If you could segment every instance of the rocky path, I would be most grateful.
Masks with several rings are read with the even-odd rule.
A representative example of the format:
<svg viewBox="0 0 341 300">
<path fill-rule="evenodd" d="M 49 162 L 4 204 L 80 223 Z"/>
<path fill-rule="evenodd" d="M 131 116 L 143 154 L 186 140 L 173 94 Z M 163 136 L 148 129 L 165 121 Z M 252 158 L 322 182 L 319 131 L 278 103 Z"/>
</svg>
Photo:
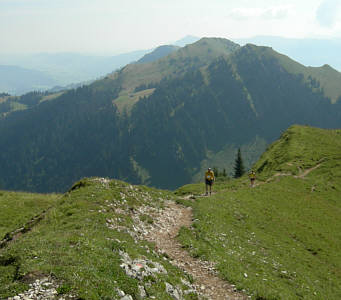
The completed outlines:
<svg viewBox="0 0 341 300">
<path fill-rule="evenodd" d="M 223 280 L 218 277 L 214 269 L 214 265 L 211 263 L 199 260 L 192 257 L 183 249 L 181 245 L 176 239 L 180 228 L 183 226 L 190 227 L 192 222 L 192 212 L 191 208 L 186 208 L 173 202 L 168 202 L 164 210 L 161 210 L 158 215 L 154 217 L 154 223 L 152 228 L 145 237 L 148 240 L 155 243 L 158 250 L 167 254 L 172 260 L 173 264 L 182 269 L 193 277 L 195 281 L 193 285 L 198 293 L 208 299 L 248 299 L 248 296 L 236 291 L 234 286 Z"/>
<path fill-rule="evenodd" d="M 303 178 L 309 174 L 311 172 L 316 169 L 320 167 L 321 163 L 317 164 L 316 166 L 309 168 L 305 170 L 304 171 L 300 170 L 300 174 L 296 176 L 293 177 L 298 178 Z"/>
</svg>

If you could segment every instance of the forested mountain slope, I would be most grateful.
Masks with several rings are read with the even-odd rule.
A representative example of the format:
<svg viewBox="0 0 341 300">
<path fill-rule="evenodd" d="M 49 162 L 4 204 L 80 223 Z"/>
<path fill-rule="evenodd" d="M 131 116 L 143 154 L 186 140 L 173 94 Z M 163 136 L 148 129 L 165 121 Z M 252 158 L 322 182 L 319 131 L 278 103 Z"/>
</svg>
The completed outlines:
<svg viewBox="0 0 341 300">
<path fill-rule="evenodd" d="M 142 183 L 165 188 L 174 188 L 194 180 L 208 164 L 217 163 L 219 168 L 226 168 L 231 172 L 236 147 L 241 147 L 248 167 L 256 160 L 269 142 L 273 141 L 284 130 L 294 123 L 330 128 L 341 127 L 341 103 L 336 85 L 324 86 L 324 81 L 309 73 L 309 69 L 299 65 L 306 73 L 295 72 L 286 66 L 296 66 L 296 62 L 278 54 L 269 48 L 250 45 L 241 47 L 227 40 L 205 38 L 193 44 L 186 46 L 155 62 L 130 65 L 88 86 L 65 92 L 50 101 L 43 101 L 23 111 L 8 113 L 0 122 L 0 171 L 0 186 L 7 189 L 22 189 L 34 191 L 64 191 L 71 183 L 84 176 L 106 176 L 119 178 L 134 183 Z M 337 71 L 331 69 L 326 71 L 327 77 Z M 322 71 L 319 76 L 324 79 Z"/>
</svg>

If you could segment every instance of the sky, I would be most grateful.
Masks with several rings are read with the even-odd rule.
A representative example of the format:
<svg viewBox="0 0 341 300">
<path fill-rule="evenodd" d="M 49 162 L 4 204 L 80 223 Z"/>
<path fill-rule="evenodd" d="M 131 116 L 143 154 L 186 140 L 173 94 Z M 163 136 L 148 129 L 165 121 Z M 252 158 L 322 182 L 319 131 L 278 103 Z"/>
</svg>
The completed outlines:
<svg viewBox="0 0 341 300">
<path fill-rule="evenodd" d="M 278 36 L 292 38 L 341 38 L 341 0 L 195 0 L 52 0 L 0 0 L 0 53 L 15 54 L 13 53 L 69 52 L 107 54 L 117 54 L 136 50 L 149 49 L 164 44 L 169 44 L 188 35 L 200 37 L 221 37 L 231 39 L 247 38 L 255 36 Z"/>
</svg>

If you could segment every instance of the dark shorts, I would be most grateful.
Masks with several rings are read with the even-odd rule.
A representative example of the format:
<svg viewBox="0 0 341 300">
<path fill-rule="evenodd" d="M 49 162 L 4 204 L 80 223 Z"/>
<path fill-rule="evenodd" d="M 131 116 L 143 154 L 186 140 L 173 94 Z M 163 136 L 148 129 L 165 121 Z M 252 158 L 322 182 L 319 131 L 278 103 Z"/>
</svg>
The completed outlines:
<svg viewBox="0 0 341 300">
<path fill-rule="evenodd" d="M 207 179 L 205 180 L 206 184 L 207 185 L 212 186 L 213 182 L 213 180 L 209 180 Z"/>
<path fill-rule="evenodd" d="M 250 178 L 251 182 L 255 181 L 255 178 Z"/>
</svg>

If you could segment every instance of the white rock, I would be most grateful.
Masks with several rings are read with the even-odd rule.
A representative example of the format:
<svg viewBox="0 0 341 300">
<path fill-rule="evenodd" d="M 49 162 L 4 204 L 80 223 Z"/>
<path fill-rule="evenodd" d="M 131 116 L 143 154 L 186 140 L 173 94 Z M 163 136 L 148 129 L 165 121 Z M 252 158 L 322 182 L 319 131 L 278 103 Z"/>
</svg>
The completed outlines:
<svg viewBox="0 0 341 300">
<path fill-rule="evenodd" d="M 140 296 L 141 298 L 145 298 L 147 295 L 144 287 L 139 285 L 138 287 L 139 289 Z"/>
<path fill-rule="evenodd" d="M 172 285 L 167 282 L 165 283 L 166 287 L 166 292 L 172 297 L 177 300 L 180 300 L 181 298 L 181 297 L 177 289 L 172 286 Z"/>
</svg>

